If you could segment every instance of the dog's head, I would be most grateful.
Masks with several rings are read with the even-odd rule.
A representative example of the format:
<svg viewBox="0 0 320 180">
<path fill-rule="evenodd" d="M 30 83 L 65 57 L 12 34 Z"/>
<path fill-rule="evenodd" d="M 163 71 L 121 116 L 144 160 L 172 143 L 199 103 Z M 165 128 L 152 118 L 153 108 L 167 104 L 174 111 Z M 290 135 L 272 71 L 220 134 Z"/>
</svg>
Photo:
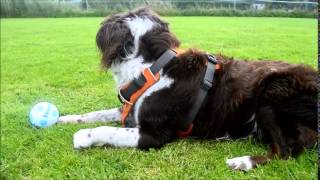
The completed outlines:
<svg viewBox="0 0 320 180">
<path fill-rule="evenodd" d="M 114 64 L 118 64 L 132 60 L 138 57 L 144 61 L 142 63 L 152 62 L 166 50 L 172 48 L 177 48 L 180 43 L 173 34 L 169 30 L 168 25 L 169 24 L 160 19 L 158 15 L 149 9 L 145 8 L 136 11 L 123 14 L 114 15 L 109 17 L 101 23 L 101 27 L 98 31 L 96 38 L 96 43 L 102 55 L 101 63 L 103 67 L 108 68 Z"/>
</svg>

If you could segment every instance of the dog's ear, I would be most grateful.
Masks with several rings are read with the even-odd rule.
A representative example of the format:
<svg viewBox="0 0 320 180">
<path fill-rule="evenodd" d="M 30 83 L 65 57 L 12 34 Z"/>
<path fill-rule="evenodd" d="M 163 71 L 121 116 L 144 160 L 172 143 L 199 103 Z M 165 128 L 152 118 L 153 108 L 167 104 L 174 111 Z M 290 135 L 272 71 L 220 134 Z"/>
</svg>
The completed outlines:
<svg viewBox="0 0 320 180">
<path fill-rule="evenodd" d="M 120 61 L 121 59 L 129 49 L 128 46 L 132 44 L 133 44 L 133 38 L 128 27 L 127 26 L 124 22 L 119 20 L 119 16 L 112 16 L 102 23 L 100 28 L 96 36 L 96 42 L 97 46 L 102 54 L 101 65 L 104 68 L 109 68 L 115 59 Z"/>
</svg>

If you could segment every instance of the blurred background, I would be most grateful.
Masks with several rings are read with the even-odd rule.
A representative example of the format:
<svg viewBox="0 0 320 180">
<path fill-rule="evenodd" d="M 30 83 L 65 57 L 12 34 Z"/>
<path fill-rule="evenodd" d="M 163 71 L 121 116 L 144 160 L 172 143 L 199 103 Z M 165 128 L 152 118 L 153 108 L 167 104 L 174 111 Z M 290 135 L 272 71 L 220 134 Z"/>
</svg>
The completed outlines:
<svg viewBox="0 0 320 180">
<path fill-rule="evenodd" d="M 317 17 L 317 10 L 318 2 L 315 0 L 1 0 L 1 17 L 63 17 L 86 16 L 105 16 L 112 13 L 130 10 L 143 6 L 147 6 L 151 7 L 161 15 L 166 16 L 246 16 L 285 17 L 304 17 L 313 18 Z"/>
</svg>

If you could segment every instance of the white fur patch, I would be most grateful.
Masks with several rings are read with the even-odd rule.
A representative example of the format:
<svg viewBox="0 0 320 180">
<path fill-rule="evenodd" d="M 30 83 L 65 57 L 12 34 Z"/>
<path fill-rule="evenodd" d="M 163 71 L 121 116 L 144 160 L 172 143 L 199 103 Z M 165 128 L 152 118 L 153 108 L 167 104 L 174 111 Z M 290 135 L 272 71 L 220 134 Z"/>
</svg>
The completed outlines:
<svg viewBox="0 0 320 180">
<path fill-rule="evenodd" d="M 80 115 L 68 115 L 59 117 L 58 123 L 90 123 L 102 121 L 102 122 L 119 121 L 120 121 L 121 117 L 121 114 L 119 108 L 113 108 L 113 109 L 97 111 L 92 112 Z"/>
<path fill-rule="evenodd" d="M 226 162 L 229 167 L 234 170 L 239 170 L 248 171 L 253 168 L 253 166 L 252 162 L 250 158 L 250 156 L 241 156 L 243 157 L 238 157 L 230 159 L 227 159 Z"/>
<path fill-rule="evenodd" d="M 74 148 L 79 149 L 83 148 L 87 148 L 91 146 L 111 145 L 115 147 L 137 147 L 138 145 L 138 141 L 140 137 L 139 130 L 138 128 L 121 128 L 105 126 L 101 126 L 101 127 L 90 129 L 82 129 L 75 133 L 73 139 Z"/>
<path fill-rule="evenodd" d="M 146 17 L 136 17 L 134 18 L 127 18 L 127 23 L 132 35 L 134 36 L 134 49 L 133 53 L 126 57 L 128 59 L 134 58 L 137 54 L 139 49 L 139 43 L 140 37 L 144 35 L 147 31 L 149 31 L 154 27 L 155 23 L 148 18 Z"/>
<path fill-rule="evenodd" d="M 111 70 L 114 76 L 114 78 L 117 83 L 118 88 L 119 88 L 140 75 L 142 73 L 143 69 L 151 66 L 153 64 L 149 63 L 143 63 L 143 58 L 142 56 L 138 56 L 138 57 L 130 59 L 121 63 L 112 64 L 111 66 Z"/>
<path fill-rule="evenodd" d="M 149 19 L 146 16 L 145 18 L 141 17 L 137 17 L 133 18 L 127 18 L 126 22 L 134 38 L 134 51 L 130 54 L 126 54 L 128 55 L 124 58 L 124 62 L 120 63 L 116 63 L 111 65 L 111 70 L 113 73 L 118 86 L 118 88 L 124 85 L 140 74 L 144 68 L 152 66 L 151 65 L 151 63 L 143 63 L 144 60 L 142 56 L 140 56 L 136 57 L 139 50 L 139 45 L 140 37 L 144 35 L 147 31 L 151 30 L 154 26 L 154 22 Z"/>
</svg>

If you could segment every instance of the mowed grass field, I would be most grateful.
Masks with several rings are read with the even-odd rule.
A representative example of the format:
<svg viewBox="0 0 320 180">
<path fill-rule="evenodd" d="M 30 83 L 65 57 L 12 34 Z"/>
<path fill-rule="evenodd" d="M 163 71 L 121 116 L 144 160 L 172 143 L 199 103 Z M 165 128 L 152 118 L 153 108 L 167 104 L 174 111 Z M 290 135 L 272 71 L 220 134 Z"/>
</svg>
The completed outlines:
<svg viewBox="0 0 320 180">
<path fill-rule="evenodd" d="M 148 152 L 131 149 L 117 149 L 109 147 L 88 149 L 79 151 L 73 149 L 72 141 L 73 133 L 82 128 L 88 128 L 103 125 L 120 125 L 115 123 L 105 124 L 101 123 L 91 124 L 57 125 L 43 129 L 32 128 L 28 121 L 28 113 L 32 105 L 40 101 L 48 101 L 54 103 L 59 109 L 61 114 L 82 113 L 121 106 L 117 99 L 117 93 L 111 73 L 101 71 L 99 67 L 99 55 L 95 43 L 95 34 L 103 18 L 41 18 L 39 19 L 1 19 L 1 164 L 0 179 L 273 179 L 317 179 L 317 150 L 309 150 L 296 159 L 291 158 L 287 161 L 275 160 L 263 166 L 248 172 L 232 171 L 224 164 L 227 158 L 246 155 L 257 155 L 266 153 L 266 147 L 253 139 L 220 142 L 207 140 L 197 140 L 190 138 L 171 143 L 159 150 L 152 149 Z M 200 48 L 211 53 L 220 53 L 240 59 L 252 59 L 259 60 L 263 59 L 282 60 L 291 63 L 298 63 L 307 64 L 316 68 L 317 60 L 317 19 L 263 18 L 209 17 L 166 17 L 172 30 L 182 42 L 182 47 Z"/>
</svg>

